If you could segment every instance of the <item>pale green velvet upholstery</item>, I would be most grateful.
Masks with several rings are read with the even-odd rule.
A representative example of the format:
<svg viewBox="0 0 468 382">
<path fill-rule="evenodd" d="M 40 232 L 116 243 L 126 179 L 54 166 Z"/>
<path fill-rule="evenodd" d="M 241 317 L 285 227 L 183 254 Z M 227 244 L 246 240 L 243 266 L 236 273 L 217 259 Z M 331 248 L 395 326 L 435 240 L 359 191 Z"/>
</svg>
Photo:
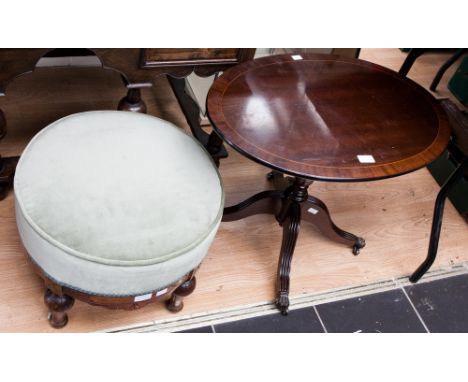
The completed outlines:
<svg viewBox="0 0 468 382">
<path fill-rule="evenodd" d="M 224 196 L 218 171 L 206 151 L 196 140 L 168 122 L 143 114 L 113 111 L 97 111 L 71 115 L 53 123 L 36 135 L 24 151 L 17 167 L 14 182 L 18 228 L 24 245 L 30 255 L 46 274 L 60 284 L 90 293 L 104 295 L 134 295 L 160 289 L 174 282 L 194 268 L 203 260 L 218 228 L 224 204 Z"/>
</svg>

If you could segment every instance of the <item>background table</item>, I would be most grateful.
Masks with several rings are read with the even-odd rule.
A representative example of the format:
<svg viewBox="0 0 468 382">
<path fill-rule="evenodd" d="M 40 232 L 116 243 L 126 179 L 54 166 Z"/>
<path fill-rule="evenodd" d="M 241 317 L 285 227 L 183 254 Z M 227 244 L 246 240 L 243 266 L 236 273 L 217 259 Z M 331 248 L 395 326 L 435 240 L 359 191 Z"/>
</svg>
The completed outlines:
<svg viewBox="0 0 468 382">
<path fill-rule="evenodd" d="M 26 73 L 33 72 L 42 58 L 42 66 L 52 67 L 63 66 L 95 66 L 119 72 L 127 89 L 127 94 L 117 105 L 117 109 L 146 113 L 146 104 L 141 98 L 141 88 L 152 87 L 153 79 L 157 76 L 166 75 L 194 136 L 199 140 L 210 153 L 215 161 L 228 155 L 217 135 L 210 135 L 201 129 L 199 118 L 199 107 L 185 91 L 185 83 L 184 78 L 193 72 L 200 76 L 209 76 L 253 57 L 256 49 L 234 48 L 181 48 L 177 49 L 159 48 L 142 48 L 120 49 L 113 48 L 83 49 L 49 49 L 45 48 L 27 49 L 9 49 L 0 49 L 0 96 L 5 96 L 7 85 L 17 77 Z M 8 190 L 11 185 L 18 157 L 2 157 L 0 152 L 0 200 L 6 197 Z M 7 118 L 0 108 L 0 140 L 7 134 Z M 74 57 L 74 64 L 62 59 L 58 65 L 54 60 L 62 57 Z M 82 60 L 90 56 L 95 56 L 95 63 L 90 65 L 89 60 Z"/>
<path fill-rule="evenodd" d="M 386 68 L 360 60 L 327 55 L 282 55 L 248 61 L 229 69 L 215 81 L 208 95 L 207 110 L 214 129 L 232 147 L 251 159 L 272 169 L 293 176 L 287 186 L 260 193 L 237 205 L 225 209 L 224 221 L 235 220 L 260 213 L 273 213 L 284 231 L 277 276 L 277 305 L 285 315 L 289 305 L 289 279 L 290 267 L 301 219 L 313 224 L 330 239 L 351 245 L 356 255 L 365 244 L 364 240 L 337 227 L 333 222 L 324 203 L 308 194 L 308 187 L 314 180 L 331 181 L 364 181 L 381 179 L 404 174 L 425 166 L 441 154 L 448 143 L 450 132 L 446 114 L 431 94 L 414 82 Z M 277 181 L 279 176 L 270 176 Z"/>
</svg>

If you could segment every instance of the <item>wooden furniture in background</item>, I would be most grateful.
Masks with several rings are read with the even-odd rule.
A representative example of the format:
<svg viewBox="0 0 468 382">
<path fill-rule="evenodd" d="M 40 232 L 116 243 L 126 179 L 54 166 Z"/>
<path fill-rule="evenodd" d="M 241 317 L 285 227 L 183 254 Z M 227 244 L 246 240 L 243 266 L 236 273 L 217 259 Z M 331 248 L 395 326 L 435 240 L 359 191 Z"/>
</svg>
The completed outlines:
<svg viewBox="0 0 468 382">
<path fill-rule="evenodd" d="M 287 314 L 289 303 L 289 280 L 290 266 L 299 231 L 300 221 L 305 220 L 316 226 L 324 235 L 333 240 L 351 245 L 356 255 L 365 244 L 364 240 L 335 226 L 324 203 L 308 194 L 308 187 L 314 180 L 341 182 L 376 180 L 404 174 L 425 166 L 440 155 L 448 143 L 450 132 L 446 114 L 434 97 L 419 85 L 388 69 L 365 61 L 329 55 L 283 55 L 263 58 L 241 64 L 228 70 L 215 81 L 208 95 L 207 106 L 209 117 L 215 131 L 231 146 L 245 156 L 276 171 L 294 177 L 286 188 L 262 192 L 234 206 L 226 207 L 223 221 L 231 221 L 262 213 L 273 214 L 284 230 L 277 275 L 277 305 L 283 314 Z"/>
<path fill-rule="evenodd" d="M 163 294 L 153 293 L 149 299 L 141 301 L 137 301 L 134 296 L 113 297 L 94 295 L 63 286 L 52 280 L 32 261 L 30 261 L 32 267 L 37 275 L 43 280 L 45 285 L 44 302 L 49 311 L 48 320 L 51 326 L 57 329 L 66 326 L 68 322 L 68 316 L 67 312 L 73 307 L 75 300 L 78 300 L 94 306 L 100 306 L 110 309 L 135 310 L 139 309 L 151 303 L 164 301 L 167 309 L 172 312 L 177 313 L 183 309 L 183 299 L 192 293 L 196 286 L 195 270 L 189 273 L 176 282 L 168 286 Z"/>
<path fill-rule="evenodd" d="M 39 60 L 44 57 L 77 56 L 96 56 L 100 67 L 118 72 L 121 76 L 127 89 L 127 95 L 121 99 L 117 107 L 120 110 L 126 110 L 146 113 L 146 104 L 141 98 L 141 89 L 151 87 L 155 77 L 163 75 L 167 76 L 193 134 L 208 150 L 216 161 L 228 155 L 225 148 L 220 145 L 219 139 L 215 134 L 211 137 L 200 127 L 198 106 L 185 92 L 185 86 L 184 77 L 193 72 L 201 76 L 209 76 L 253 57 L 256 49 L 230 48 L 204 48 L 194 49 L 190 48 L 170 49 L 162 48 L 100 49 L 55 49 L 38 48 L 34 49 L 0 49 L 0 96 L 5 96 L 6 86 L 13 80 L 20 75 L 34 71 Z M 12 181 L 18 157 L 2 158 L 0 152 L 0 200 L 5 198 Z M 6 135 L 8 122 L 4 113 L 0 108 L 0 140 Z"/>
</svg>

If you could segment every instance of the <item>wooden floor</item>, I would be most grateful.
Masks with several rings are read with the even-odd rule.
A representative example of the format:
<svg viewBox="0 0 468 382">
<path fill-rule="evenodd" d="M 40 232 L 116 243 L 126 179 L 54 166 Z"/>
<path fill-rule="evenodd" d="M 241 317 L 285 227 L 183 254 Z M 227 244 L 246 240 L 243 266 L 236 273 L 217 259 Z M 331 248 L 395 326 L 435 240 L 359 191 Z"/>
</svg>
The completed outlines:
<svg viewBox="0 0 468 382">
<path fill-rule="evenodd" d="M 292 265 L 291 297 L 348 286 L 361 285 L 381 280 L 410 274 L 425 257 L 434 200 L 439 187 L 424 168 L 406 176 L 381 181 L 348 184 L 316 182 L 309 191 L 327 204 L 337 225 L 366 239 L 367 245 L 358 257 L 353 256 L 350 249 L 323 238 L 310 226 L 303 223 Z M 242 221 L 222 224 L 213 245 L 198 274 L 197 290 L 185 300 L 185 308 L 178 316 L 208 312 L 273 300 L 276 269 L 282 231 L 271 216 L 255 216 Z M 118 74 L 108 71 L 88 69 L 40 69 L 33 75 L 20 77 L 7 88 L 7 96 L 0 99 L 0 107 L 6 112 L 10 134 L 0 143 L 0 153 L 5 156 L 20 153 L 28 141 L 39 129 L 55 119 L 74 112 L 96 109 L 113 109 L 125 92 Z M 29 266 L 16 229 L 12 193 L 0 205 L 0 332 L 42 332 L 55 331 L 47 323 L 47 312 L 43 302 L 43 285 Z M 70 323 L 61 331 L 84 332 L 136 325 L 174 316 L 161 305 L 154 304 L 134 312 L 114 311 L 88 305 L 77 301 L 70 313 Z M 269 188 L 265 176 L 267 169 L 248 160 L 231 150 L 229 158 L 222 161 L 221 170 L 227 194 L 227 205 L 238 202 L 254 193 Z M 448 267 L 468 260 L 468 227 L 449 202 L 445 214 L 438 258 L 433 268 Z M 167 119 L 187 129 L 187 125 L 165 78 L 155 80 L 155 86 L 143 92 L 149 113 Z M 430 54 L 420 58 L 408 76 L 428 87 L 437 69 L 448 56 L 441 54 Z M 360 57 L 397 70 L 406 56 L 397 49 L 362 49 Z M 440 85 L 438 96 L 451 96 L 445 85 L 456 65 L 446 75 Z"/>
</svg>

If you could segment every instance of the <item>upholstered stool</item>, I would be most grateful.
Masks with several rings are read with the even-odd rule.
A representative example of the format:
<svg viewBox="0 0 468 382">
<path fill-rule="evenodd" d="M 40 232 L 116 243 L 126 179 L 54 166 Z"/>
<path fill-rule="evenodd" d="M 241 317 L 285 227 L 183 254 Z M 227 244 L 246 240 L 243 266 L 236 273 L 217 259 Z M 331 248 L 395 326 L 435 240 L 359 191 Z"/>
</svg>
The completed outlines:
<svg viewBox="0 0 468 382">
<path fill-rule="evenodd" d="M 18 164 L 14 181 L 17 223 L 21 239 L 36 269 L 46 284 L 45 302 L 49 309 L 49 321 L 55 327 L 65 326 L 68 319 L 66 312 L 73 304 L 75 298 L 97 305 L 113 308 L 134 309 L 157 300 L 165 300 L 169 310 L 178 311 L 183 307 L 182 298 L 192 292 L 195 286 L 194 273 L 207 253 L 220 223 L 224 204 L 224 195 L 219 174 L 211 158 L 197 141 L 170 123 L 144 114 L 116 111 L 96 111 L 75 114 L 56 121 L 37 134 L 24 151 Z"/>
</svg>

